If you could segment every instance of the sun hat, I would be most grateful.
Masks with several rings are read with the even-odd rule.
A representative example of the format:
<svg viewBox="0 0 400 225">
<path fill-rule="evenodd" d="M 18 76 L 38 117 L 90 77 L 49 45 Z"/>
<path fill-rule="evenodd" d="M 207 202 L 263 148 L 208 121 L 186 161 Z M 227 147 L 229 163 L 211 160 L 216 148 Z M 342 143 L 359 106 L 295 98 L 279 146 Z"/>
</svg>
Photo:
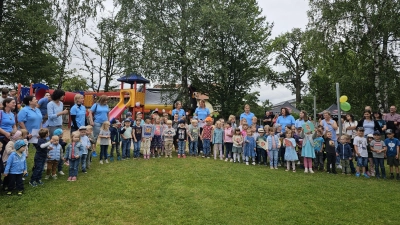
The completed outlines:
<svg viewBox="0 0 400 225">
<path fill-rule="evenodd" d="M 17 140 L 14 145 L 15 150 L 18 150 L 23 147 L 27 145 L 26 144 L 24 140 Z"/>
<path fill-rule="evenodd" d="M 264 129 L 262 128 L 258 128 L 258 132 L 260 133 L 264 133 Z"/>
<path fill-rule="evenodd" d="M 53 133 L 53 135 L 58 136 L 62 135 L 63 134 L 63 130 L 60 128 L 56 129 Z"/>
</svg>

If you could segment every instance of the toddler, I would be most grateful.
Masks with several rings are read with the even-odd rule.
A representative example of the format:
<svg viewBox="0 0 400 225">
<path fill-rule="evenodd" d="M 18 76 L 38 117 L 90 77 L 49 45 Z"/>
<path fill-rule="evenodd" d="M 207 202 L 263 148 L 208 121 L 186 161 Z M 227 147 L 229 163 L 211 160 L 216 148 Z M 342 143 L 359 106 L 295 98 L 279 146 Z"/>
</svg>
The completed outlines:
<svg viewBox="0 0 400 225">
<path fill-rule="evenodd" d="M 124 122 L 124 127 L 121 128 L 121 134 L 120 134 L 122 138 L 122 160 L 130 159 L 130 147 L 132 139 L 132 132 L 131 121 L 128 117 Z"/>
<path fill-rule="evenodd" d="M 197 156 L 198 146 L 198 141 L 200 130 L 198 126 L 198 120 L 194 119 L 191 121 L 191 125 L 189 129 L 188 135 L 190 139 L 189 154 L 192 156 Z"/>
<path fill-rule="evenodd" d="M 292 164 L 292 168 L 293 172 L 296 172 L 296 166 L 295 161 L 299 160 L 298 159 L 298 156 L 296 150 L 295 151 L 296 142 L 294 138 L 291 136 L 293 135 L 292 131 L 288 131 L 285 133 L 286 137 L 283 141 L 283 146 L 285 146 L 285 153 L 286 167 L 287 167 L 285 171 L 289 171 L 290 169 L 290 164 Z"/>
<path fill-rule="evenodd" d="M 373 153 L 373 157 L 375 168 L 375 174 L 377 179 L 381 178 L 386 179 L 386 175 L 384 163 L 384 155 L 386 151 L 387 148 L 384 141 L 381 140 L 381 135 L 379 131 L 375 131 L 373 135 L 374 136 L 374 140 L 372 140 L 370 144 L 372 153 Z M 380 167 L 381 171 L 378 171 Z"/>
<path fill-rule="evenodd" d="M 161 121 L 159 117 L 158 116 L 155 118 L 154 131 L 154 135 L 151 142 L 151 147 L 153 158 L 155 158 L 157 153 L 158 158 L 159 157 L 161 157 L 162 138 L 163 128 L 163 126 L 161 125 Z"/>
<path fill-rule="evenodd" d="M 223 136 L 224 136 L 221 122 L 219 121 L 217 121 L 216 124 L 212 137 L 212 141 L 214 145 L 213 147 L 214 153 L 214 160 L 218 159 L 217 158 L 218 151 L 219 149 L 220 156 L 220 160 L 223 160 L 222 148 L 223 142 Z"/>
<path fill-rule="evenodd" d="M 166 159 L 168 157 L 172 158 L 173 141 L 173 137 L 174 139 L 176 133 L 174 128 L 172 126 L 172 122 L 173 121 L 169 120 L 167 122 L 167 128 L 163 131 L 164 141 L 165 155 Z"/>
<path fill-rule="evenodd" d="M 71 144 L 68 145 L 64 156 L 64 160 L 67 161 L 68 159 L 69 169 L 69 176 L 67 180 L 68 181 L 76 181 L 77 179 L 78 172 L 79 160 L 81 155 L 84 150 L 84 146 L 82 145 L 80 141 L 81 137 L 79 130 L 78 132 L 73 132 L 71 135 Z"/>
<path fill-rule="evenodd" d="M 177 128 L 178 141 L 178 157 L 179 159 L 182 155 L 183 158 L 186 158 L 185 151 L 188 135 L 187 134 L 187 130 L 185 125 L 185 121 L 180 119 L 178 129 Z"/>
<path fill-rule="evenodd" d="M 210 154 L 211 144 L 213 129 L 212 122 L 212 118 L 210 117 L 208 117 L 205 119 L 206 125 L 203 126 L 203 130 L 201 133 L 200 137 L 202 141 L 203 145 L 203 158 L 205 157 L 210 158 Z"/>
<path fill-rule="evenodd" d="M 14 145 L 14 149 L 16 150 L 9 155 L 6 166 L 4 172 L 4 176 L 9 178 L 8 179 L 8 190 L 7 195 L 10 196 L 12 195 L 12 190 L 17 189 L 19 197 L 20 196 L 21 196 L 24 189 L 24 186 L 22 178 L 27 173 L 27 169 L 26 156 L 24 152 L 26 148 L 26 144 L 25 141 L 21 140 L 17 140 Z"/>
<path fill-rule="evenodd" d="M 367 144 L 367 140 L 364 136 L 364 128 L 362 127 L 357 127 L 357 134 L 359 135 L 354 138 L 354 147 L 357 159 L 356 177 L 360 177 L 360 169 L 362 173 L 362 174 L 365 178 L 369 178 L 369 177 L 366 173 L 366 168 L 368 160 Z"/>
<path fill-rule="evenodd" d="M 233 130 L 231 125 L 231 121 L 230 123 L 229 119 L 227 123 L 225 123 L 224 135 L 225 153 L 225 161 L 228 161 L 230 158 L 230 162 L 233 162 L 232 155 L 232 151 L 233 143 L 232 138 L 233 134 Z"/>
<path fill-rule="evenodd" d="M 52 150 L 50 146 L 51 142 L 46 140 L 49 135 L 49 131 L 45 128 L 41 128 L 39 131 L 39 138 L 37 144 L 35 145 L 36 151 L 34 159 L 34 167 L 32 175 L 29 183 L 32 187 L 36 187 L 39 183 L 39 186 L 45 184 L 41 181 L 42 173 L 47 156 L 48 150 Z"/>
<path fill-rule="evenodd" d="M 145 123 L 142 128 L 142 143 L 141 143 L 143 150 L 144 159 L 149 159 L 150 157 L 150 147 L 152 138 L 154 134 L 154 130 L 153 126 L 150 122 L 150 118 L 148 116 L 145 121 Z"/>
<path fill-rule="evenodd" d="M 81 155 L 80 160 L 82 171 L 83 173 L 87 173 L 86 166 L 87 158 L 88 154 L 88 150 L 91 146 L 91 143 L 89 139 L 86 134 L 87 130 L 88 129 L 84 126 L 80 126 L 82 127 L 79 127 L 80 139 L 82 141 L 80 141 L 83 146 L 83 151 Z"/>
<path fill-rule="evenodd" d="M 352 159 L 352 151 L 350 145 L 346 142 L 348 142 L 347 137 L 346 135 L 342 135 L 340 139 L 340 143 L 336 149 L 336 156 L 339 156 L 342 168 L 342 174 L 352 175 L 351 174 L 349 161 Z"/>
<path fill-rule="evenodd" d="M 110 130 L 109 132 L 110 122 L 106 121 L 104 121 L 100 129 L 99 137 L 100 139 L 100 164 L 103 164 L 103 158 L 105 159 L 105 163 L 108 163 L 107 154 L 111 132 L 110 134 Z"/>
<path fill-rule="evenodd" d="M 140 156 L 140 150 L 141 146 L 142 134 L 141 119 L 137 118 L 136 121 L 136 122 L 132 129 L 133 129 L 133 133 L 134 147 L 134 159 L 138 159 Z"/>
<path fill-rule="evenodd" d="M 244 153 L 246 162 L 246 165 L 249 165 L 249 159 L 251 156 L 252 160 L 252 165 L 255 165 L 256 147 L 256 142 L 253 136 L 253 132 L 251 128 L 248 128 L 247 131 L 247 135 L 245 139 L 244 139 L 246 144 L 244 149 Z"/>
<path fill-rule="evenodd" d="M 117 160 L 120 161 L 121 159 L 120 153 L 121 135 L 119 127 L 118 127 L 121 123 L 118 121 L 114 119 L 111 122 L 110 133 L 111 137 L 111 144 L 112 144 L 110 157 L 110 161 L 113 161 L 114 159 L 114 149 L 116 152 L 117 156 Z"/>
<path fill-rule="evenodd" d="M 240 128 L 235 128 L 234 134 L 232 138 L 233 144 L 232 153 L 233 151 L 233 162 L 236 163 L 236 158 L 237 160 L 237 162 L 240 163 L 240 155 L 242 152 L 243 147 L 242 149 L 243 141 L 244 143 L 243 137 L 241 133 Z"/>
<path fill-rule="evenodd" d="M 400 141 L 396 138 L 394 138 L 394 134 L 393 130 L 389 129 L 386 130 L 387 138 L 384 142 L 387 147 L 386 155 L 387 157 L 387 164 L 389 165 L 390 169 L 390 179 L 394 179 L 394 167 L 396 171 L 396 176 L 397 180 L 400 180 L 399 171 L 399 160 L 398 155 L 399 157 L 399 151 Z"/>
<path fill-rule="evenodd" d="M 50 142 L 51 144 L 49 145 L 50 149 L 48 153 L 47 160 L 47 169 L 45 179 L 49 179 L 50 175 L 50 173 L 53 179 L 57 179 L 57 175 L 56 175 L 58 164 L 60 159 L 63 159 L 62 154 L 62 148 L 60 144 L 59 143 L 59 137 L 55 135 L 51 138 Z"/>
<path fill-rule="evenodd" d="M 270 134 L 267 139 L 267 148 L 270 153 L 270 169 L 278 169 L 278 152 L 280 147 L 279 134 L 275 134 L 274 128 L 271 127 L 269 130 L 269 134 Z"/>
</svg>

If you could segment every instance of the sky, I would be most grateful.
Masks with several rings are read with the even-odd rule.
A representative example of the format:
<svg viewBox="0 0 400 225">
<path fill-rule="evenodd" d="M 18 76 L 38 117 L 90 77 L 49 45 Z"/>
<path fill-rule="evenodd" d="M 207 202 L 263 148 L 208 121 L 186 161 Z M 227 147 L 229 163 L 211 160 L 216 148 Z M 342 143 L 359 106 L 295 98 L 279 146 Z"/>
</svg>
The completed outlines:
<svg viewBox="0 0 400 225">
<path fill-rule="evenodd" d="M 305 29 L 308 21 L 307 16 L 308 4 L 308 0 L 257 0 L 259 5 L 262 10 L 262 13 L 266 18 L 269 23 L 275 23 L 272 32 L 271 39 L 284 33 L 289 31 L 294 28 L 300 28 Z M 260 87 L 252 87 L 251 91 L 260 91 L 260 103 L 269 98 L 271 103 L 275 104 L 284 101 L 290 100 L 295 98 L 290 91 L 280 84 L 276 89 L 272 90 L 271 86 L 261 82 Z M 106 0 L 104 4 L 106 10 L 113 10 L 113 0 Z M 79 60 L 75 59 L 74 58 L 73 63 L 77 67 L 79 67 Z M 94 40 L 84 40 L 88 44 L 94 44 Z"/>
</svg>

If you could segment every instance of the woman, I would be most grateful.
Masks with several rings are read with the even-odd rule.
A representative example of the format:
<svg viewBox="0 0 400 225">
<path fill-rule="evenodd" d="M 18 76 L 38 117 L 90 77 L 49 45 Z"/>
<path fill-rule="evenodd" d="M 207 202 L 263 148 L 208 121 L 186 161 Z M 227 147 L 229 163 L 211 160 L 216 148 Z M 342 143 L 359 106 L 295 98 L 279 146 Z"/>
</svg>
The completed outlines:
<svg viewBox="0 0 400 225">
<path fill-rule="evenodd" d="M 373 120 L 371 111 L 368 110 L 364 112 L 364 117 L 358 122 L 357 127 L 363 127 L 364 129 L 364 135 L 366 139 L 368 134 L 372 134 L 373 136 L 374 131 L 378 131 L 381 133 L 382 133 L 382 129 L 378 122 L 374 120 Z"/>
<path fill-rule="evenodd" d="M 295 128 L 298 128 L 303 126 L 303 125 L 308 119 L 307 113 L 303 110 L 301 110 L 299 114 L 299 120 L 298 118 L 295 122 Z"/>
<path fill-rule="evenodd" d="M 332 119 L 331 114 L 329 111 L 324 111 L 323 114 L 323 118 L 320 122 L 320 125 L 324 128 L 324 132 L 329 131 L 332 133 L 332 138 L 330 138 L 334 141 L 335 145 L 335 149 L 336 148 L 338 144 L 337 139 L 336 131 L 338 128 L 337 122 Z"/>
<path fill-rule="evenodd" d="M 196 109 L 194 113 L 198 118 L 200 121 L 204 121 L 209 115 L 210 117 L 210 112 L 208 108 L 206 108 L 205 103 L 205 101 L 204 100 L 200 100 L 199 105 Z"/>
<path fill-rule="evenodd" d="M 47 114 L 47 104 L 51 101 L 51 97 L 50 93 L 46 93 L 44 97 L 42 98 L 37 102 L 39 110 L 41 111 L 42 117 L 43 119 Z"/>
<path fill-rule="evenodd" d="M 281 108 L 281 114 L 278 118 L 276 122 L 276 123 L 280 124 L 284 129 L 287 125 L 291 126 L 295 125 L 295 121 L 293 116 L 291 115 L 290 114 L 288 109 L 286 108 Z M 285 130 L 281 130 L 284 132 L 285 132 Z"/>
<path fill-rule="evenodd" d="M 383 120 L 382 113 L 378 112 L 374 112 L 374 117 L 376 122 L 377 121 L 380 126 L 382 130 L 381 135 L 381 137 L 384 141 L 385 136 L 384 132 L 385 132 L 387 128 L 386 127 L 386 122 L 387 121 Z"/>
<path fill-rule="evenodd" d="M 266 111 L 265 114 L 263 121 L 263 123 L 264 127 L 268 125 L 269 126 L 271 127 L 273 123 L 273 120 L 274 116 L 272 112 L 268 111 Z"/>
<path fill-rule="evenodd" d="M 31 138 L 32 136 L 33 130 L 36 130 L 36 134 L 38 135 L 38 131 L 41 127 L 43 117 L 41 112 L 39 108 L 35 107 L 37 106 L 37 101 L 36 97 L 32 96 L 28 96 L 23 99 L 23 103 L 25 104 L 25 107 L 20 110 L 17 117 L 18 119 L 18 123 L 21 129 L 26 129 L 29 133 L 28 137 Z"/>
<path fill-rule="evenodd" d="M 83 95 L 79 94 L 76 94 L 74 98 L 74 100 L 75 104 L 72 107 L 70 111 L 71 119 L 72 122 L 71 127 L 71 133 L 80 129 L 78 127 L 85 126 L 86 120 L 86 108 L 83 104 L 84 99 Z"/>
<path fill-rule="evenodd" d="M 50 137 L 53 136 L 53 132 L 57 129 L 60 128 L 62 129 L 63 120 L 61 116 L 66 115 L 70 112 L 67 109 L 63 110 L 63 104 L 62 102 L 66 93 L 62 90 L 58 89 L 52 93 L 51 97 L 52 101 L 47 104 L 48 124 L 48 128 Z"/>
<path fill-rule="evenodd" d="M 186 114 L 184 110 L 182 109 L 182 105 L 180 101 L 177 101 L 175 104 L 175 109 L 172 110 L 172 115 L 173 117 L 176 113 L 178 116 L 178 120 L 185 119 L 184 116 L 185 118 Z"/>
<path fill-rule="evenodd" d="M 89 113 L 89 117 L 90 123 L 93 127 L 93 133 L 94 139 L 97 143 L 98 134 L 99 136 L 101 126 L 105 121 L 109 121 L 109 107 L 107 103 L 109 98 L 105 95 L 101 95 L 103 96 L 100 96 L 97 102 L 90 108 Z"/>
<path fill-rule="evenodd" d="M 15 117 L 12 111 L 15 110 L 16 104 L 15 100 L 12 98 L 5 98 L 7 99 L 3 100 L 2 107 L 3 105 L 3 111 L 0 111 L 0 137 L 2 144 L 3 142 L 2 150 L 0 156 L 0 158 L 6 145 L 10 139 L 11 133 L 12 132 L 17 130 L 16 121 L 15 122 Z"/>
<path fill-rule="evenodd" d="M 249 127 L 252 125 L 252 119 L 255 115 L 251 112 L 250 111 L 250 107 L 247 103 L 244 107 L 244 114 L 243 112 L 240 116 L 240 121 L 242 121 L 242 119 L 246 119 L 247 123 Z M 242 125 L 241 123 L 240 125 Z"/>
</svg>

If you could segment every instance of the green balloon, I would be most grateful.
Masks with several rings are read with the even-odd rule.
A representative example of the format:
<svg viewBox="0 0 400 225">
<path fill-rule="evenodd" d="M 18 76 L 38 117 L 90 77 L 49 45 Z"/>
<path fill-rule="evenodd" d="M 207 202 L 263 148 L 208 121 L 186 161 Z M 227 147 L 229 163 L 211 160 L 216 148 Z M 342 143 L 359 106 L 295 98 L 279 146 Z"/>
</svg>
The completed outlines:
<svg viewBox="0 0 400 225">
<path fill-rule="evenodd" d="M 340 102 L 340 107 L 343 111 L 348 112 L 346 111 L 350 111 L 351 107 L 351 105 L 347 102 L 342 102 L 341 104 Z"/>
</svg>

